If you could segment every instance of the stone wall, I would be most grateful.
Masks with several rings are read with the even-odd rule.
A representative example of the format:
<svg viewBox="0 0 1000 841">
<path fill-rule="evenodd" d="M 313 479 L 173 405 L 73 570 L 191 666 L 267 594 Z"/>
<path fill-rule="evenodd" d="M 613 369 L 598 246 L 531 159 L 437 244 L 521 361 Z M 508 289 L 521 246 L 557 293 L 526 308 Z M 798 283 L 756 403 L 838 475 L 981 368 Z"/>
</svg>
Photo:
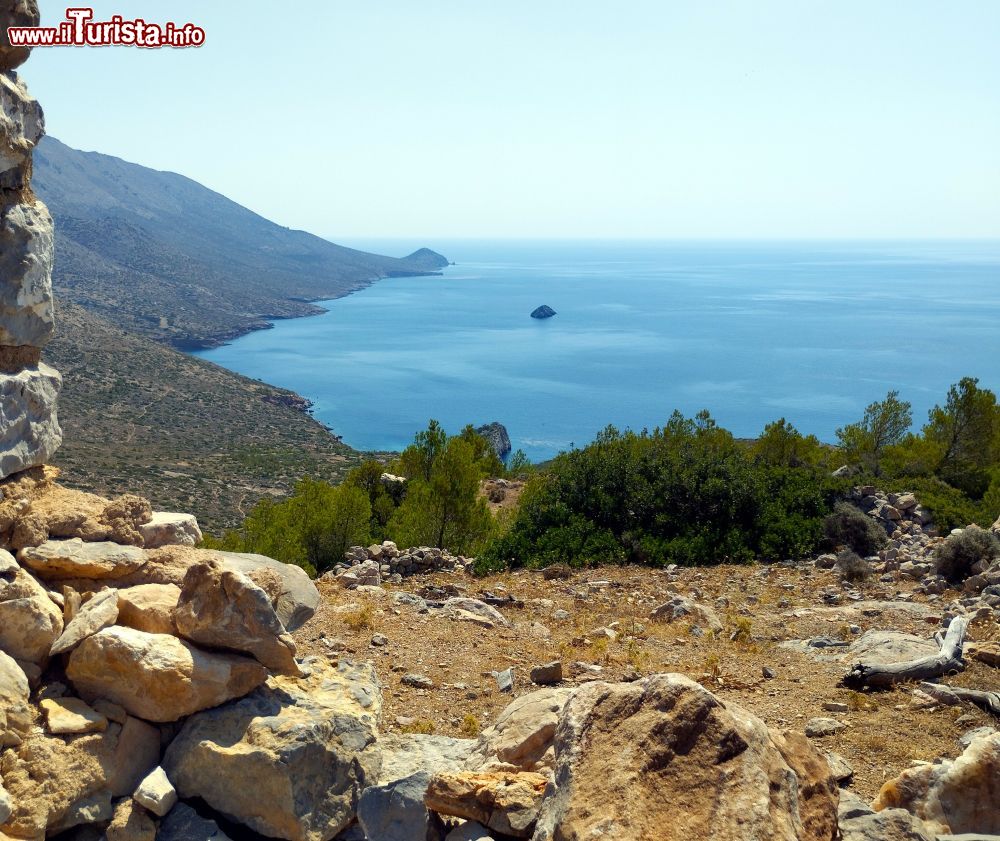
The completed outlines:
<svg viewBox="0 0 1000 841">
<path fill-rule="evenodd" d="M 57 371 L 41 362 L 41 353 L 55 329 L 51 280 L 54 250 L 53 223 L 47 207 L 31 192 L 32 151 L 44 132 L 44 118 L 41 108 L 15 71 L 28 57 L 28 49 L 11 47 L 7 38 L 8 25 L 37 25 L 39 16 L 36 0 L 0 0 L 0 479 L 48 461 L 62 442 L 55 406 L 62 379 Z"/>
</svg>

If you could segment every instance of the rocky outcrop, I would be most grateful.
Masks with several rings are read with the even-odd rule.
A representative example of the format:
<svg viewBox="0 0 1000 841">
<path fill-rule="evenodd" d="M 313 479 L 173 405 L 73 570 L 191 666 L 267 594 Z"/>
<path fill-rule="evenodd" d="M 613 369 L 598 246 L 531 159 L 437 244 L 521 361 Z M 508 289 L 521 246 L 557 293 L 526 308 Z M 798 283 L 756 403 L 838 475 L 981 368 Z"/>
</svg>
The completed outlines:
<svg viewBox="0 0 1000 841">
<path fill-rule="evenodd" d="M 535 319 L 548 319 L 558 314 L 552 308 L 547 305 L 541 305 L 531 312 L 531 317 Z"/>
<path fill-rule="evenodd" d="M 28 49 L 11 47 L 6 33 L 9 25 L 38 25 L 38 9 L 34 0 L 1 0 L 0 5 L 0 196 L 0 479 L 49 461 L 62 441 L 55 407 L 62 379 L 56 371 L 40 362 L 41 352 L 52 336 L 54 322 L 51 278 L 54 255 L 53 224 L 47 207 L 30 192 L 31 153 L 45 131 L 42 111 L 14 70 L 28 57 Z"/>
<path fill-rule="evenodd" d="M 873 804 L 876 810 L 904 809 L 919 818 L 930 830 L 939 834 L 971 834 L 979 836 L 1000 834 L 1000 733 L 974 739 L 958 759 L 925 764 L 906 770 L 897 778 L 886 783 Z"/>
<path fill-rule="evenodd" d="M 502 461 L 506 461 L 512 450 L 512 446 L 507 429 L 504 425 L 495 421 L 475 428 L 475 432 L 487 440 L 495 453 Z"/>
<path fill-rule="evenodd" d="M 379 780 L 380 756 L 376 741 L 382 700 L 374 670 L 370 665 L 354 665 L 342 659 L 335 668 L 317 659 L 304 661 L 305 677 L 300 680 L 273 676 L 266 685 L 242 699 L 190 717 L 167 751 L 163 767 L 182 798 L 198 797 L 223 814 L 267 836 L 292 841 L 330 841 L 354 820 L 361 790 Z"/>
<path fill-rule="evenodd" d="M 629 684 L 590 683 L 577 690 L 564 708 L 555 736 L 555 783 L 543 804 L 533 839 L 539 841 L 566 838 L 640 839 L 747 838 L 829 841 L 837 837 L 837 787 L 823 757 L 804 740 L 772 734 L 758 718 L 734 705 L 725 704 L 699 685 L 680 675 L 664 674 Z M 607 792 L 629 792 L 627 797 L 608 797 Z"/>
</svg>

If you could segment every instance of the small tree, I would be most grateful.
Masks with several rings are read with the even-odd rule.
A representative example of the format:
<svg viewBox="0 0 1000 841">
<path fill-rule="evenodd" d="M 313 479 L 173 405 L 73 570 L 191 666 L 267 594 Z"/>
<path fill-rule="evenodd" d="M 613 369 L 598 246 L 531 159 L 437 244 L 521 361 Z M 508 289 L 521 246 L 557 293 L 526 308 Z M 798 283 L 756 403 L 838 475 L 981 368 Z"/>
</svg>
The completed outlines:
<svg viewBox="0 0 1000 841">
<path fill-rule="evenodd" d="M 997 448 L 1000 443 L 1000 408 L 992 390 L 978 388 L 978 379 L 966 377 L 949 389 L 945 406 L 935 406 L 929 413 L 929 420 L 923 431 L 925 439 L 935 447 L 938 457 L 934 472 L 944 480 L 973 496 L 981 496 L 989 483 L 988 469 L 998 458 Z"/>
<path fill-rule="evenodd" d="M 837 430 L 836 434 L 841 446 L 850 460 L 861 462 L 877 476 L 881 474 L 881 460 L 886 448 L 900 442 L 912 424 L 911 403 L 904 401 L 899 401 L 899 391 L 889 391 L 885 400 L 872 403 L 866 409 L 862 420 L 858 423 L 848 425 Z"/>
</svg>

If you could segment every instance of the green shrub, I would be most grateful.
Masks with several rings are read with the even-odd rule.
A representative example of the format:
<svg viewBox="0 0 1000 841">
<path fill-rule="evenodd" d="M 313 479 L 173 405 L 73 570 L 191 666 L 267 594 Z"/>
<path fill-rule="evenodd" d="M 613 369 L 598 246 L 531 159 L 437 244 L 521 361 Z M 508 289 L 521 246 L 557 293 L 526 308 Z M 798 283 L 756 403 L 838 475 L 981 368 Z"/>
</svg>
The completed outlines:
<svg viewBox="0 0 1000 841">
<path fill-rule="evenodd" d="M 822 522 L 845 483 L 831 479 L 825 470 L 809 466 L 791 467 L 767 463 L 703 413 L 690 420 L 675 412 L 665 427 L 651 431 L 621 433 L 609 426 L 590 446 L 559 455 L 526 488 L 510 530 L 479 554 L 477 570 L 484 572 L 511 566 L 541 567 L 557 563 L 573 566 L 626 562 L 660 566 L 671 563 L 690 565 L 746 562 L 760 556 L 776 559 L 801 557 L 813 552 L 822 534 Z"/>
<path fill-rule="evenodd" d="M 961 582 L 973 574 L 973 567 L 981 562 L 985 565 L 994 560 L 1000 558 L 1000 540 L 993 534 L 977 526 L 971 525 L 956 534 L 951 535 L 936 548 L 935 557 L 938 573 L 953 582 Z"/>
<path fill-rule="evenodd" d="M 854 506 L 849 503 L 841 501 L 836 504 L 833 512 L 826 517 L 823 523 L 824 534 L 835 546 L 846 546 L 863 556 L 871 556 L 881 549 L 887 542 L 886 531 L 876 521 Z"/>
</svg>

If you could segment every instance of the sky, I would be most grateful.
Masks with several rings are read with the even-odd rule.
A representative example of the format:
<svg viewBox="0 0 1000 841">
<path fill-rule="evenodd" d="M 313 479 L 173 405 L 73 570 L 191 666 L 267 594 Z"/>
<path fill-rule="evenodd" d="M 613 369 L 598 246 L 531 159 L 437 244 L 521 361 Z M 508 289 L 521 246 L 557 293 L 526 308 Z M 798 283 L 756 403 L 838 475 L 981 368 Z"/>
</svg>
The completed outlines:
<svg viewBox="0 0 1000 841">
<path fill-rule="evenodd" d="M 1000 3 L 995 0 L 571 0 L 376 0 L 300 0 L 294 3 L 173 0 L 93 0 L 96 21 L 113 16 L 198 24 L 207 31 L 204 47 L 184 50 L 143 50 L 130 47 L 37 49 L 20 72 L 45 109 L 49 133 L 76 148 L 99 151 L 159 169 L 182 173 L 281 224 L 340 240 L 364 237 L 437 238 L 1000 238 Z M 44 24 L 64 20 L 65 5 L 41 0 Z"/>
</svg>

